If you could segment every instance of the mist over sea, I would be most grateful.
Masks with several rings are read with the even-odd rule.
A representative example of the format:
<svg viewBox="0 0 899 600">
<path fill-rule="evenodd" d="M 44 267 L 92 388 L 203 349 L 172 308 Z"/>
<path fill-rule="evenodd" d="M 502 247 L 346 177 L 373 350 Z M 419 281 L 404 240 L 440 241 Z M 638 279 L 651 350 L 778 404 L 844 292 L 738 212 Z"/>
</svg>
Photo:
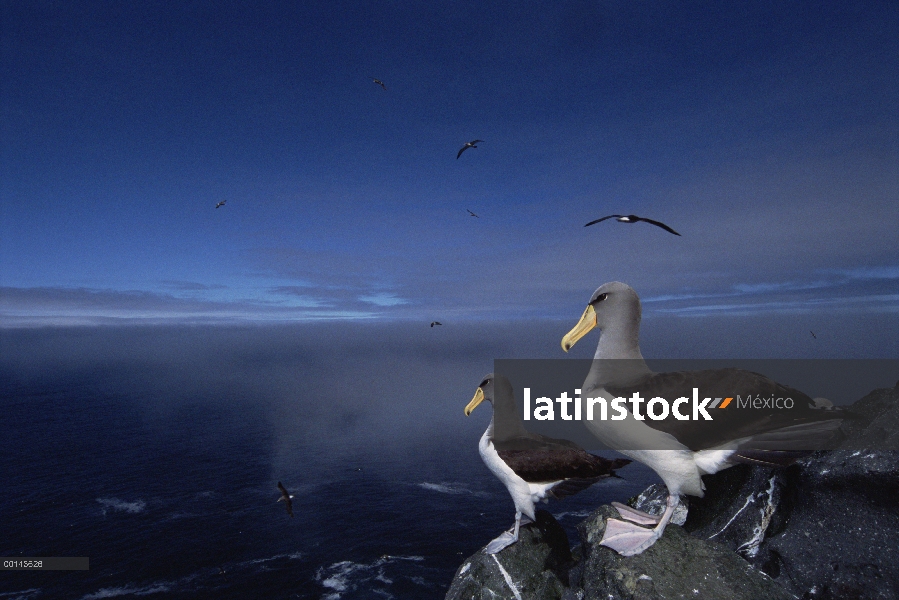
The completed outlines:
<svg viewBox="0 0 899 600">
<path fill-rule="evenodd" d="M 513 523 L 514 509 L 507 492 L 479 460 L 477 443 L 490 418 L 489 406 L 466 418 L 462 411 L 497 354 L 518 355 L 531 349 L 513 346 L 499 326 L 480 327 L 475 344 L 470 334 L 408 325 L 314 325 L 301 326 L 167 327 L 117 327 L 3 330 L 0 369 L 0 438 L 3 450 L 0 480 L 0 556 L 89 556 L 90 571 L 0 573 L 0 598 L 341 598 L 441 598 L 461 561 Z M 637 464 L 622 471 L 622 477 L 547 507 L 570 529 L 596 505 L 639 492 L 655 476 Z M 293 519 L 277 501 L 279 479 L 295 495 Z"/>
<path fill-rule="evenodd" d="M 491 416 L 486 405 L 465 418 L 463 408 L 496 358 L 560 358 L 559 339 L 574 322 L 448 324 L 433 328 L 421 323 L 322 323 L 287 325 L 112 326 L 0 329 L 0 556 L 89 556 L 90 571 L 0 573 L 0 599 L 76 598 L 440 598 L 461 561 L 513 523 L 515 509 L 505 489 L 480 461 L 476 445 Z M 681 329 L 656 326 L 644 339 L 657 356 L 765 356 L 765 344 L 782 340 L 780 356 L 803 356 L 804 335 L 790 347 L 787 327 L 777 328 L 757 346 L 743 346 L 757 328 L 750 320 L 729 331 L 711 328 L 703 343 L 683 334 L 698 321 L 680 318 Z M 576 539 L 573 526 L 599 504 L 627 499 L 658 479 L 644 466 L 632 463 L 611 479 L 578 495 L 546 506 Z M 295 494 L 293 519 L 278 499 L 277 480 Z M 574 347 L 572 357 L 592 357 L 595 341 Z"/>
</svg>

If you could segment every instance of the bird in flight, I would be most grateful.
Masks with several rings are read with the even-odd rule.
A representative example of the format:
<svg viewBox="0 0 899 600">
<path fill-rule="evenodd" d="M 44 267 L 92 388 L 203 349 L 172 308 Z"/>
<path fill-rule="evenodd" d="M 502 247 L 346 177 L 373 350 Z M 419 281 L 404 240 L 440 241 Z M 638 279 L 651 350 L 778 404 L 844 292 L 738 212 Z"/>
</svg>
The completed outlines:
<svg viewBox="0 0 899 600">
<path fill-rule="evenodd" d="M 441 326 L 443 324 L 437 321 L 435 321 L 430 323 L 430 327 Z"/>
<path fill-rule="evenodd" d="M 811 334 L 814 339 L 817 339 L 817 337 L 813 331 L 810 331 Z"/>
<path fill-rule="evenodd" d="M 372 77 L 372 81 L 376 84 L 379 85 L 386 91 L 387 89 L 384 83 L 380 80 L 376 78 Z"/>
<path fill-rule="evenodd" d="M 620 222 L 627 223 L 634 223 L 643 221 L 661 228 L 675 235 L 681 235 L 668 226 L 660 222 L 653 220 L 636 216 L 637 215 L 610 215 L 587 223 L 584 227 L 588 226 L 613 218 Z"/>
<path fill-rule="evenodd" d="M 480 218 L 479 215 L 478 215 L 470 210 L 471 209 L 466 209 L 470 216 L 477 218 Z"/>
<path fill-rule="evenodd" d="M 278 502 L 285 501 L 286 509 L 289 515 L 293 518 L 292 505 L 292 501 L 293 495 L 290 495 L 286 489 L 279 480 L 277 486 L 281 493 L 281 496 L 278 500 Z"/>
<path fill-rule="evenodd" d="M 477 139 L 466 143 L 459 151 L 457 155 L 457 160 L 463 152 L 469 148 L 477 148 L 476 144 L 483 142 L 485 140 L 479 140 Z"/>
<path fill-rule="evenodd" d="M 224 200 L 217 203 L 215 208 L 217 209 L 225 205 L 226 201 L 227 200 Z"/>
</svg>

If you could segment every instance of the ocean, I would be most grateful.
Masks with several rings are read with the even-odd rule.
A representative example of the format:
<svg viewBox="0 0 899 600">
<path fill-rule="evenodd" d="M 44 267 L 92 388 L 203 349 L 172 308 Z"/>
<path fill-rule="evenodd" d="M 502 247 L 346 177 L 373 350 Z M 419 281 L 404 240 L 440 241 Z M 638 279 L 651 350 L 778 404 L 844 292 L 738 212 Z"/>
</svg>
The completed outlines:
<svg viewBox="0 0 899 600">
<path fill-rule="evenodd" d="M 514 522 L 514 508 L 507 492 L 480 461 L 476 445 L 491 416 L 487 405 L 466 418 L 462 410 L 496 357 L 534 356 L 495 329 L 482 331 L 480 337 L 410 326 L 317 324 L 304 326 L 105 327 L 2 330 L 0 339 L 0 557 L 88 556 L 89 571 L 0 572 L 0 600 L 136 598 L 313 598 L 317 599 L 442 598 L 461 562 Z M 597 505 L 634 496 L 657 479 L 647 468 L 635 463 L 581 494 L 546 505 L 576 541 L 574 526 Z M 294 495 L 292 519 L 278 500 L 278 480 Z"/>
</svg>

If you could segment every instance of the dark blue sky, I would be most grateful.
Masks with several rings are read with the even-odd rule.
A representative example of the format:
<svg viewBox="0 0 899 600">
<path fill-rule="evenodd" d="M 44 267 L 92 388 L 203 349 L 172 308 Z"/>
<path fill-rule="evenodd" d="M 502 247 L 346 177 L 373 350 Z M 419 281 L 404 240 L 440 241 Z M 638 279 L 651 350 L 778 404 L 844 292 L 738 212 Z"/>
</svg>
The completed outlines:
<svg viewBox="0 0 899 600">
<path fill-rule="evenodd" d="M 796 314 L 826 322 L 851 313 L 895 329 L 899 312 L 899 9 L 895 2 L 619 2 L 519 3 L 89 2 L 4 2 L 0 64 L 0 317 L 8 324 L 103 322 L 111 318 L 154 321 L 360 317 L 454 321 L 557 317 L 575 322 L 593 290 L 608 280 L 626 281 L 642 295 L 646 317 L 734 317 Z M 606 222 L 584 229 L 583 223 L 614 212 L 663 220 L 683 235 L 679 238 L 649 225 Z M 456 159 L 461 144 L 476 137 L 486 141 Z"/>
</svg>

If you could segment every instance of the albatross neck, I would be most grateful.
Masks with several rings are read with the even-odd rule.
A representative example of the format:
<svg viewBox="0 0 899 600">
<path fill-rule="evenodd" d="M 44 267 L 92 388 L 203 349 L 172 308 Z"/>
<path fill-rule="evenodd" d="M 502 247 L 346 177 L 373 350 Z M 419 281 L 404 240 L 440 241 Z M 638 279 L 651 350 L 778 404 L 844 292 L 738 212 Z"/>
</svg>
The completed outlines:
<svg viewBox="0 0 899 600">
<path fill-rule="evenodd" d="M 494 414 L 490 425 L 491 437 L 496 441 L 504 441 L 522 437 L 526 437 L 530 435 L 524 427 L 518 406 L 516 405 L 511 387 L 507 391 L 503 389 L 497 389 L 493 404 Z"/>
<path fill-rule="evenodd" d="M 651 373 L 642 356 L 639 345 L 639 320 L 629 323 L 625 326 L 610 326 L 603 329 L 585 387 L 591 389 L 604 386 L 612 383 L 621 384 L 641 379 Z"/>
</svg>

